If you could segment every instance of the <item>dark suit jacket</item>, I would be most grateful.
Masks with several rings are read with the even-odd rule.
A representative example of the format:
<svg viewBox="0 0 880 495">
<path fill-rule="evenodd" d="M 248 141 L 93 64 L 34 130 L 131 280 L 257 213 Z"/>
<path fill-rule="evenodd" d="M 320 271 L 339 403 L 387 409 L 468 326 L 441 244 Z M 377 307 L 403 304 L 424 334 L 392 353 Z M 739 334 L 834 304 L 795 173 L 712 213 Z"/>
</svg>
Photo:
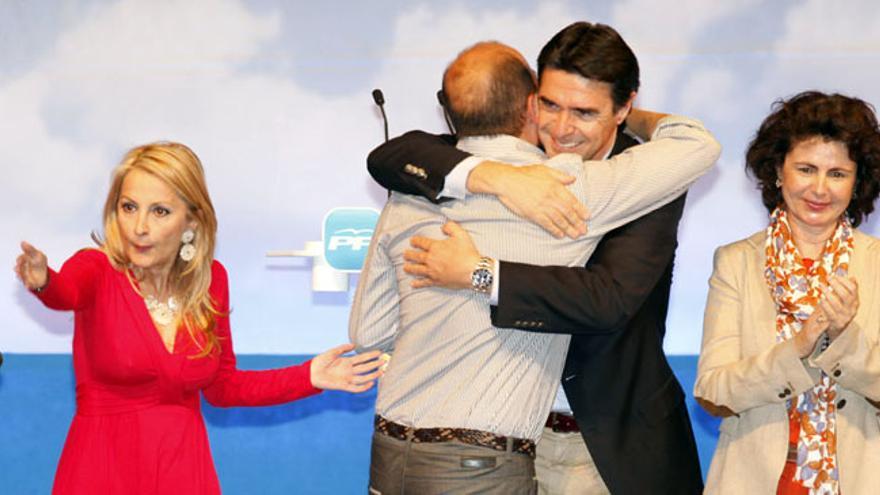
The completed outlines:
<svg viewBox="0 0 880 495">
<path fill-rule="evenodd" d="M 612 494 L 680 494 L 701 493 L 703 486 L 697 451 L 685 404 L 685 394 L 671 370 L 662 349 L 678 225 L 685 202 L 684 195 L 670 204 L 606 234 L 584 268 L 542 267 L 500 261 L 499 306 L 491 308 L 492 322 L 496 326 L 573 335 L 563 374 L 563 386 L 586 443 L 601 475 Z M 448 171 L 469 155 L 449 145 L 454 139 L 414 131 L 375 149 L 367 160 L 370 173 L 382 185 L 405 193 L 422 195 L 436 202 Z M 619 131 L 612 155 L 638 143 Z M 535 321 L 544 322 L 540 330 L 536 330 Z M 425 175 L 412 172 L 418 169 L 425 170 Z"/>
</svg>

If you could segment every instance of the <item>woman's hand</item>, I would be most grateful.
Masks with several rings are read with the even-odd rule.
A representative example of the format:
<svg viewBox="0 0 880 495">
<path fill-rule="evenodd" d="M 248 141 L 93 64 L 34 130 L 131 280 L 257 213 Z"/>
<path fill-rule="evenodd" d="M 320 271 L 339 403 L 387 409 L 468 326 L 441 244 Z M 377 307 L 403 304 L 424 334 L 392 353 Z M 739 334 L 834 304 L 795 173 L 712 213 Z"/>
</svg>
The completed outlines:
<svg viewBox="0 0 880 495">
<path fill-rule="evenodd" d="M 341 390 L 356 393 L 362 392 L 371 388 L 376 380 L 384 373 L 383 366 L 387 361 L 380 358 L 381 351 L 372 351 L 347 357 L 341 355 L 352 350 L 356 347 L 352 344 L 344 344 L 331 349 L 317 356 L 311 361 L 310 376 L 312 386 L 316 388 L 325 389 Z"/>
<path fill-rule="evenodd" d="M 18 256 L 15 267 L 15 271 L 18 277 L 29 291 L 44 288 L 48 281 L 48 273 L 47 258 L 45 254 L 28 243 L 22 240 L 21 244 L 22 254 Z"/>
<path fill-rule="evenodd" d="M 827 332 L 832 339 L 840 335 L 850 323 L 857 312 L 859 307 L 858 288 L 856 280 L 850 277 L 833 276 L 829 278 L 829 283 L 819 303 L 819 308 L 827 315 L 829 322 Z"/>
<path fill-rule="evenodd" d="M 808 320 L 803 325 L 800 331 L 794 338 L 795 345 L 800 358 L 803 359 L 811 355 L 819 338 L 827 329 L 829 325 L 829 321 L 827 316 L 821 308 L 816 308 Z"/>
</svg>

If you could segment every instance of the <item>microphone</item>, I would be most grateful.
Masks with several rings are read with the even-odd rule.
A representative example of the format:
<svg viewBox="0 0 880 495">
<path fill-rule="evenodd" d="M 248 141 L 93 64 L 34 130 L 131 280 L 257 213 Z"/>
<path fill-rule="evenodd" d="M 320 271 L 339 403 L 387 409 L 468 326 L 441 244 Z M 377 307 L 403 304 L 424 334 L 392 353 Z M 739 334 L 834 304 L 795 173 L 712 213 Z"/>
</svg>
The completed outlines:
<svg viewBox="0 0 880 495">
<path fill-rule="evenodd" d="M 384 109 L 384 105 L 385 101 L 383 93 L 380 89 L 377 88 L 372 91 L 372 95 L 374 102 L 379 108 L 383 119 L 384 129 L 384 134 L 385 142 L 389 142 L 388 123 L 386 114 Z M 391 194 L 391 189 L 387 189 L 387 197 L 390 198 Z"/>
<path fill-rule="evenodd" d="M 372 96 L 375 103 L 379 108 L 383 119 L 384 129 L 384 136 L 386 143 L 389 139 L 388 126 L 388 122 L 384 107 L 385 100 L 382 90 L 377 88 L 372 91 Z"/>
<path fill-rule="evenodd" d="M 455 130 L 453 125 L 447 108 L 447 104 L 445 92 L 442 89 L 437 91 L 436 95 L 443 112 L 443 115 L 450 132 L 450 134 L 455 135 Z"/>
</svg>

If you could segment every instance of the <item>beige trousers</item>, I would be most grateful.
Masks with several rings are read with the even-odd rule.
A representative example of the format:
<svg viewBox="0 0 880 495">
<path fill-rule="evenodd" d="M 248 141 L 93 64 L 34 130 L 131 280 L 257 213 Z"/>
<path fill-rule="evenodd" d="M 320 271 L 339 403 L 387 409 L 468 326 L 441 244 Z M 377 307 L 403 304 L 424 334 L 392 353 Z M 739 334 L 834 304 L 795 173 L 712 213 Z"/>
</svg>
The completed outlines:
<svg viewBox="0 0 880 495">
<path fill-rule="evenodd" d="M 538 481 L 538 495 L 603 495 L 610 494 L 595 465 L 580 433 L 558 433 L 549 428 L 544 428 L 541 438 L 537 445 L 535 468 Z"/>
</svg>

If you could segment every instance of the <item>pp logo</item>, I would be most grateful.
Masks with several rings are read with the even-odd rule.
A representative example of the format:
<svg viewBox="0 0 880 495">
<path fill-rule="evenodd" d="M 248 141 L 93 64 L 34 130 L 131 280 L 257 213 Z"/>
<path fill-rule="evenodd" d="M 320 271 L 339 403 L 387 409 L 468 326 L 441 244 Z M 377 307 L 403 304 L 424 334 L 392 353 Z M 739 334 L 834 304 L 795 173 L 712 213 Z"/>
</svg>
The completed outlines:
<svg viewBox="0 0 880 495">
<path fill-rule="evenodd" d="M 324 244 L 324 256 L 328 264 L 333 268 L 340 271 L 358 271 L 362 268 L 379 214 L 377 210 L 369 208 L 334 208 L 327 213 L 324 219 L 322 236 Z"/>
</svg>

